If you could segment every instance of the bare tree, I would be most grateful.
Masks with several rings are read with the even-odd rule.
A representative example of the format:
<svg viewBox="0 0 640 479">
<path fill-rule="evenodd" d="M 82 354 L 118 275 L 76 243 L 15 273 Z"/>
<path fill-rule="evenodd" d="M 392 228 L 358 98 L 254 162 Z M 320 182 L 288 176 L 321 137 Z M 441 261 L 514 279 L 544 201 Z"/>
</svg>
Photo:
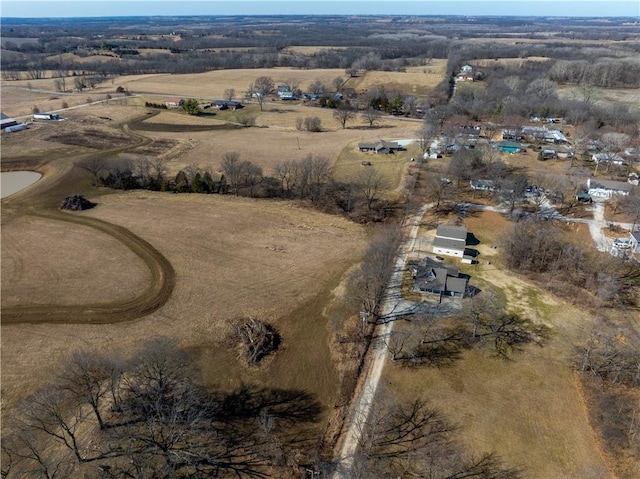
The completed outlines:
<svg viewBox="0 0 640 479">
<path fill-rule="evenodd" d="M 242 178 L 242 165 L 240 161 L 240 155 L 236 152 L 226 152 L 223 156 L 221 167 L 223 173 L 227 182 L 231 187 L 236 197 L 239 193 L 239 189 Z"/>
<path fill-rule="evenodd" d="M 346 123 L 351 120 L 355 118 L 356 114 L 355 110 L 348 104 L 342 103 L 334 110 L 333 117 L 339 122 L 343 129 L 347 128 L 346 127 Z"/>
<path fill-rule="evenodd" d="M 105 424 L 101 412 L 104 398 L 108 395 L 112 368 L 106 358 L 94 353 L 75 351 L 62 367 L 57 375 L 57 381 L 62 389 L 69 392 L 73 401 L 79 406 L 86 404 L 90 406 L 98 422 L 100 429 L 105 429 Z"/>
<path fill-rule="evenodd" d="M 250 196 L 253 197 L 255 188 L 263 179 L 263 171 L 260 166 L 256 165 L 249 161 L 244 161 L 240 166 L 241 170 L 241 174 L 244 185 L 248 186 L 250 190 Z"/>
<path fill-rule="evenodd" d="M 102 186 L 102 173 L 106 172 L 106 161 L 101 157 L 90 157 L 80 160 L 77 164 L 77 166 L 87 171 L 91 176 L 94 186 Z"/>
<path fill-rule="evenodd" d="M 275 88 L 275 84 L 272 78 L 268 76 L 259 76 L 249 87 L 249 96 L 255 98 L 259 105 L 262 112 L 263 108 L 264 102 L 268 95 L 272 94 Z"/>
<path fill-rule="evenodd" d="M 361 171 L 356 180 L 357 185 L 363 196 L 367 205 L 367 209 L 371 210 L 373 205 L 379 198 L 381 193 L 385 187 L 385 182 L 382 176 L 373 168 L 367 168 Z"/>
<path fill-rule="evenodd" d="M 233 100 L 236 94 L 236 90 L 233 88 L 228 88 L 230 89 L 225 89 L 224 93 L 224 97 L 225 99 L 230 101 Z"/>
<path fill-rule="evenodd" d="M 371 106 L 363 112 L 363 118 L 365 123 L 368 123 L 369 127 L 371 128 L 380 121 L 381 115 L 380 111 L 375 108 Z"/>
<path fill-rule="evenodd" d="M 27 429 L 41 433 L 62 444 L 72 452 L 78 464 L 87 460 L 82 453 L 83 448 L 81 444 L 77 433 L 80 426 L 86 419 L 82 409 L 75 406 L 69 393 L 54 387 L 49 387 L 27 398 L 20 407 L 20 420 Z"/>
<path fill-rule="evenodd" d="M 296 162 L 289 160 L 276 163 L 274 169 L 274 173 L 280 182 L 281 188 L 281 194 L 289 196 L 295 187 L 297 182 L 298 170 L 298 166 Z"/>
</svg>

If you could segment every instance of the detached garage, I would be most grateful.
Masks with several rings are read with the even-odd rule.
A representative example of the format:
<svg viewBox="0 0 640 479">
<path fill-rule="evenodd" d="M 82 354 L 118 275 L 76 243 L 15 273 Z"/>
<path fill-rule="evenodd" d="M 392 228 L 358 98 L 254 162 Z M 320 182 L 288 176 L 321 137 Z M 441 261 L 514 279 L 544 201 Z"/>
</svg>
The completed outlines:
<svg viewBox="0 0 640 479">
<path fill-rule="evenodd" d="M 467 230 L 465 226 L 440 225 L 437 229 L 436 236 L 433 245 L 433 250 L 435 254 L 458 257 L 462 258 L 464 255 L 466 244 Z"/>
</svg>

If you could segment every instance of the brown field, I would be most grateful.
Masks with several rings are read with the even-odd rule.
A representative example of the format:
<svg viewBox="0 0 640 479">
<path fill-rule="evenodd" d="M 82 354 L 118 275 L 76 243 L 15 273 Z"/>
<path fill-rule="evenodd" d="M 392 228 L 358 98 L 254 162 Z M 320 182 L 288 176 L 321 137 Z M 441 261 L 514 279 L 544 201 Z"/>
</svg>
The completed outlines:
<svg viewBox="0 0 640 479">
<path fill-rule="evenodd" d="M 69 304 L 102 303 L 132 299 L 141 293 L 150 279 L 149 269 L 135 254 L 114 238 L 86 227 L 34 217 L 23 218 L 2 225 L 2 307 L 26 304 Z"/>
<path fill-rule="evenodd" d="M 492 285 L 506 295 L 507 303 L 511 309 L 552 327 L 552 338 L 543 348 L 528 347 L 525 352 L 508 362 L 495 358 L 487 351 L 468 351 L 454 366 L 437 369 L 407 369 L 393 365 L 385 370 L 385 378 L 390 388 L 409 398 L 423 396 L 461 427 L 460 438 L 476 454 L 495 450 L 509 465 L 524 467 L 524 478 L 613 478 L 590 424 L 584 400 L 572 363 L 575 345 L 583 342 L 596 322 L 594 318 L 511 273 L 506 273 L 494 264 L 486 265 L 483 261 L 500 252 L 489 247 L 497 242 L 500 233 L 509 223 L 497 213 L 484 212 L 466 219 L 467 228 L 480 240 L 481 263 L 468 268 L 472 283 L 482 289 Z"/>
<path fill-rule="evenodd" d="M 42 383 L 62 357 L 75 348 L 127 354 L 147 337 L 165 335 L 179 338 L 182 345 L 202 354 L 204 374 L 210 384 L 233 388 L 243 382 L 257 382 L 265 385 L 300 388 L 315 394 L 328 406 L 335 395 L 338 380 L 330 359 L 328 322 L 321 312 L 329 300 L 328 292 L 338 284 L 342 274 L 361 256 L 365 239 L 362 228 L 340 218 L 299 208 L 290 203 L 258 201 L 229 197 L 132 192 L 102 196 L 98 207 L 82 214 L 124 226 L 158 247 L 170 261 L 177 273 L 177 284 L 169 301 L 155 313 L 135 321 L 109 325 L 3 325 L 2 350 L 3 400 L 7 405 Z M 268 319 L 279 329 L 283 337 L 284 349 L 263 368 L 248 371 L 224 341 L 228 319 L 250 315 Z M 106 286 L 117 280 L 118 268 L 129 258 L 120 245 L 97 237 L 93 243 L 82 234 L 68 234 L 55 249 L 77 247 L 89 257 L 83 263 L 75 265 L 74 273 L 85 276 L 86 296 L 104 295 L 105 286 L 93 270 L 106 258 L 119 257 L 105 272 Z M 77 284 L 62 271 L 58 262 L 47 257 L 50 252 L 33 241 L 18 244 L 12 239 L 3 243 L 3 277 L 7 265 L 29 257 L 22 265 L 22 277 L 46 276 L 60 282 L 52 286 L 59 289 Z M 27 229 L 22 221 L 7 228 L 9 234 L 54 232 L 61 229 L 54 223 L 36 222 Z M 137 275 L 135 261 L 125 269 L 134 276 L 123 283 L 132 284 Z M 39 265 L 44 265 L 42 274 L 32 270 Z M 92 249 L 97 244 L 104 249 Z"/>
</svg>

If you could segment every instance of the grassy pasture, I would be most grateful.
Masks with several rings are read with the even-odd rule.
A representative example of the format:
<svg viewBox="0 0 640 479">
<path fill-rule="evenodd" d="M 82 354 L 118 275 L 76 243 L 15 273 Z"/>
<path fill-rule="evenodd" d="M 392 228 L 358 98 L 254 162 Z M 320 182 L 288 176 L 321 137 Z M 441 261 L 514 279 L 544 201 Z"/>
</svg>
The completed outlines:
<svg viewBox="0 0 640 479">
<path fill-rule="evenodd" d="M 62 223 L 38 217 L 23 217 L 17 220 L 4 224 L 2 234 L 2 306 L 29 304 L 72 304 L 97 303 L 133 299 L 143 291 L 150 278 L 149 271 L 144 263 L 131 251 L 115 239 L 92 229 L 69 223 Z"/>
<path fill-rule="evenodd" d="M 124 226 L 158 247 L 171 262 L 177 274 L 177 285 L 170 300 L 157 312 L 136 321 L 101 325 L 3 325 L 2 398 L 8 405 L 43 382 L 62 357 L 75 347 L 126 355 L 148 336 L 163 335 L 177 337 L 182 345 L 201 353 L 204 376 L 209 383 L 231 388 L 252 380 L 268 386 L 300 388 L 318 395 L 319 400 L 329 407 L 337 386 L 337 378 L 330 361 L 328 319 L 321 313 L 331 297 L 328 292 L 341 281 L 341 276 L 362 254 L 366 238 L 362 228 L 343 219 L 306 210 L 285 202 L 252 201 L 240 198 L 197 195 L 172 195 L 144 192 L 132 192 L 101 196 L 99 208 L 81 213 Z M 270 320 L 282 334 L 284 349 L 263 367 L 249 371 L 241 363 L 234 348 L 225 342 L 229 319 L 250 315 Z M 85 236 L 69 235 L 55 247 L 77 247 L 89 257 L 74 270 L 84 277 L 87 295 L 103 293 L 106 287 L 94 270 L 104 258 L 120 254 L 117 246 L 96 238 L 104 250 L 90 249 Z M 31 241 L 20 244 L 3 241 L 3 276 L 7 266 L 29 256 L 23 267 L 23 275 L 37 275 L 32 269 L 42 263 L 49 278 L 58 276 L 52 287 L 62 287 L 66 277 L 50 259 L 47 250 Z M 112 274 L 108 281 L 115 282 L 127 258 L 126 254 L 106 269 Z M 56 232 L 57 224 L 33 223 L 32 234 Z M 135 261 L 125 269 L 133 275 L 124 282 L 123 287 L 136 278 Z M 10 226 L 10 232 L 26 232 L 26 228 L 19 223 Z"/>
</svg>

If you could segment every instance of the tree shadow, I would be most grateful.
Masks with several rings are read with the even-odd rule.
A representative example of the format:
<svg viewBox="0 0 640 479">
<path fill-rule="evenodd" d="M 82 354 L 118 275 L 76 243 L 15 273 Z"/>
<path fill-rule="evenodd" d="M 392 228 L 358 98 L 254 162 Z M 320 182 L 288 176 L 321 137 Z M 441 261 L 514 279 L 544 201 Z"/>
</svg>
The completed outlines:
<svg viewBox="0 0 640 479">
<path fill-rule="evenodd" d="M 221 395 L 216 399 L 218 417 L 225 420 L 231 421 L 239 419 L 255 418 L 265 411 L 271 416 L 291 423 L 306 422 L 317 422 L 323 409 L 321 405 L 312 394 L 300 390 L 290 389 L 269 388 L 252 385 L 244 385 L 236 390 Z"/>
</svg>

